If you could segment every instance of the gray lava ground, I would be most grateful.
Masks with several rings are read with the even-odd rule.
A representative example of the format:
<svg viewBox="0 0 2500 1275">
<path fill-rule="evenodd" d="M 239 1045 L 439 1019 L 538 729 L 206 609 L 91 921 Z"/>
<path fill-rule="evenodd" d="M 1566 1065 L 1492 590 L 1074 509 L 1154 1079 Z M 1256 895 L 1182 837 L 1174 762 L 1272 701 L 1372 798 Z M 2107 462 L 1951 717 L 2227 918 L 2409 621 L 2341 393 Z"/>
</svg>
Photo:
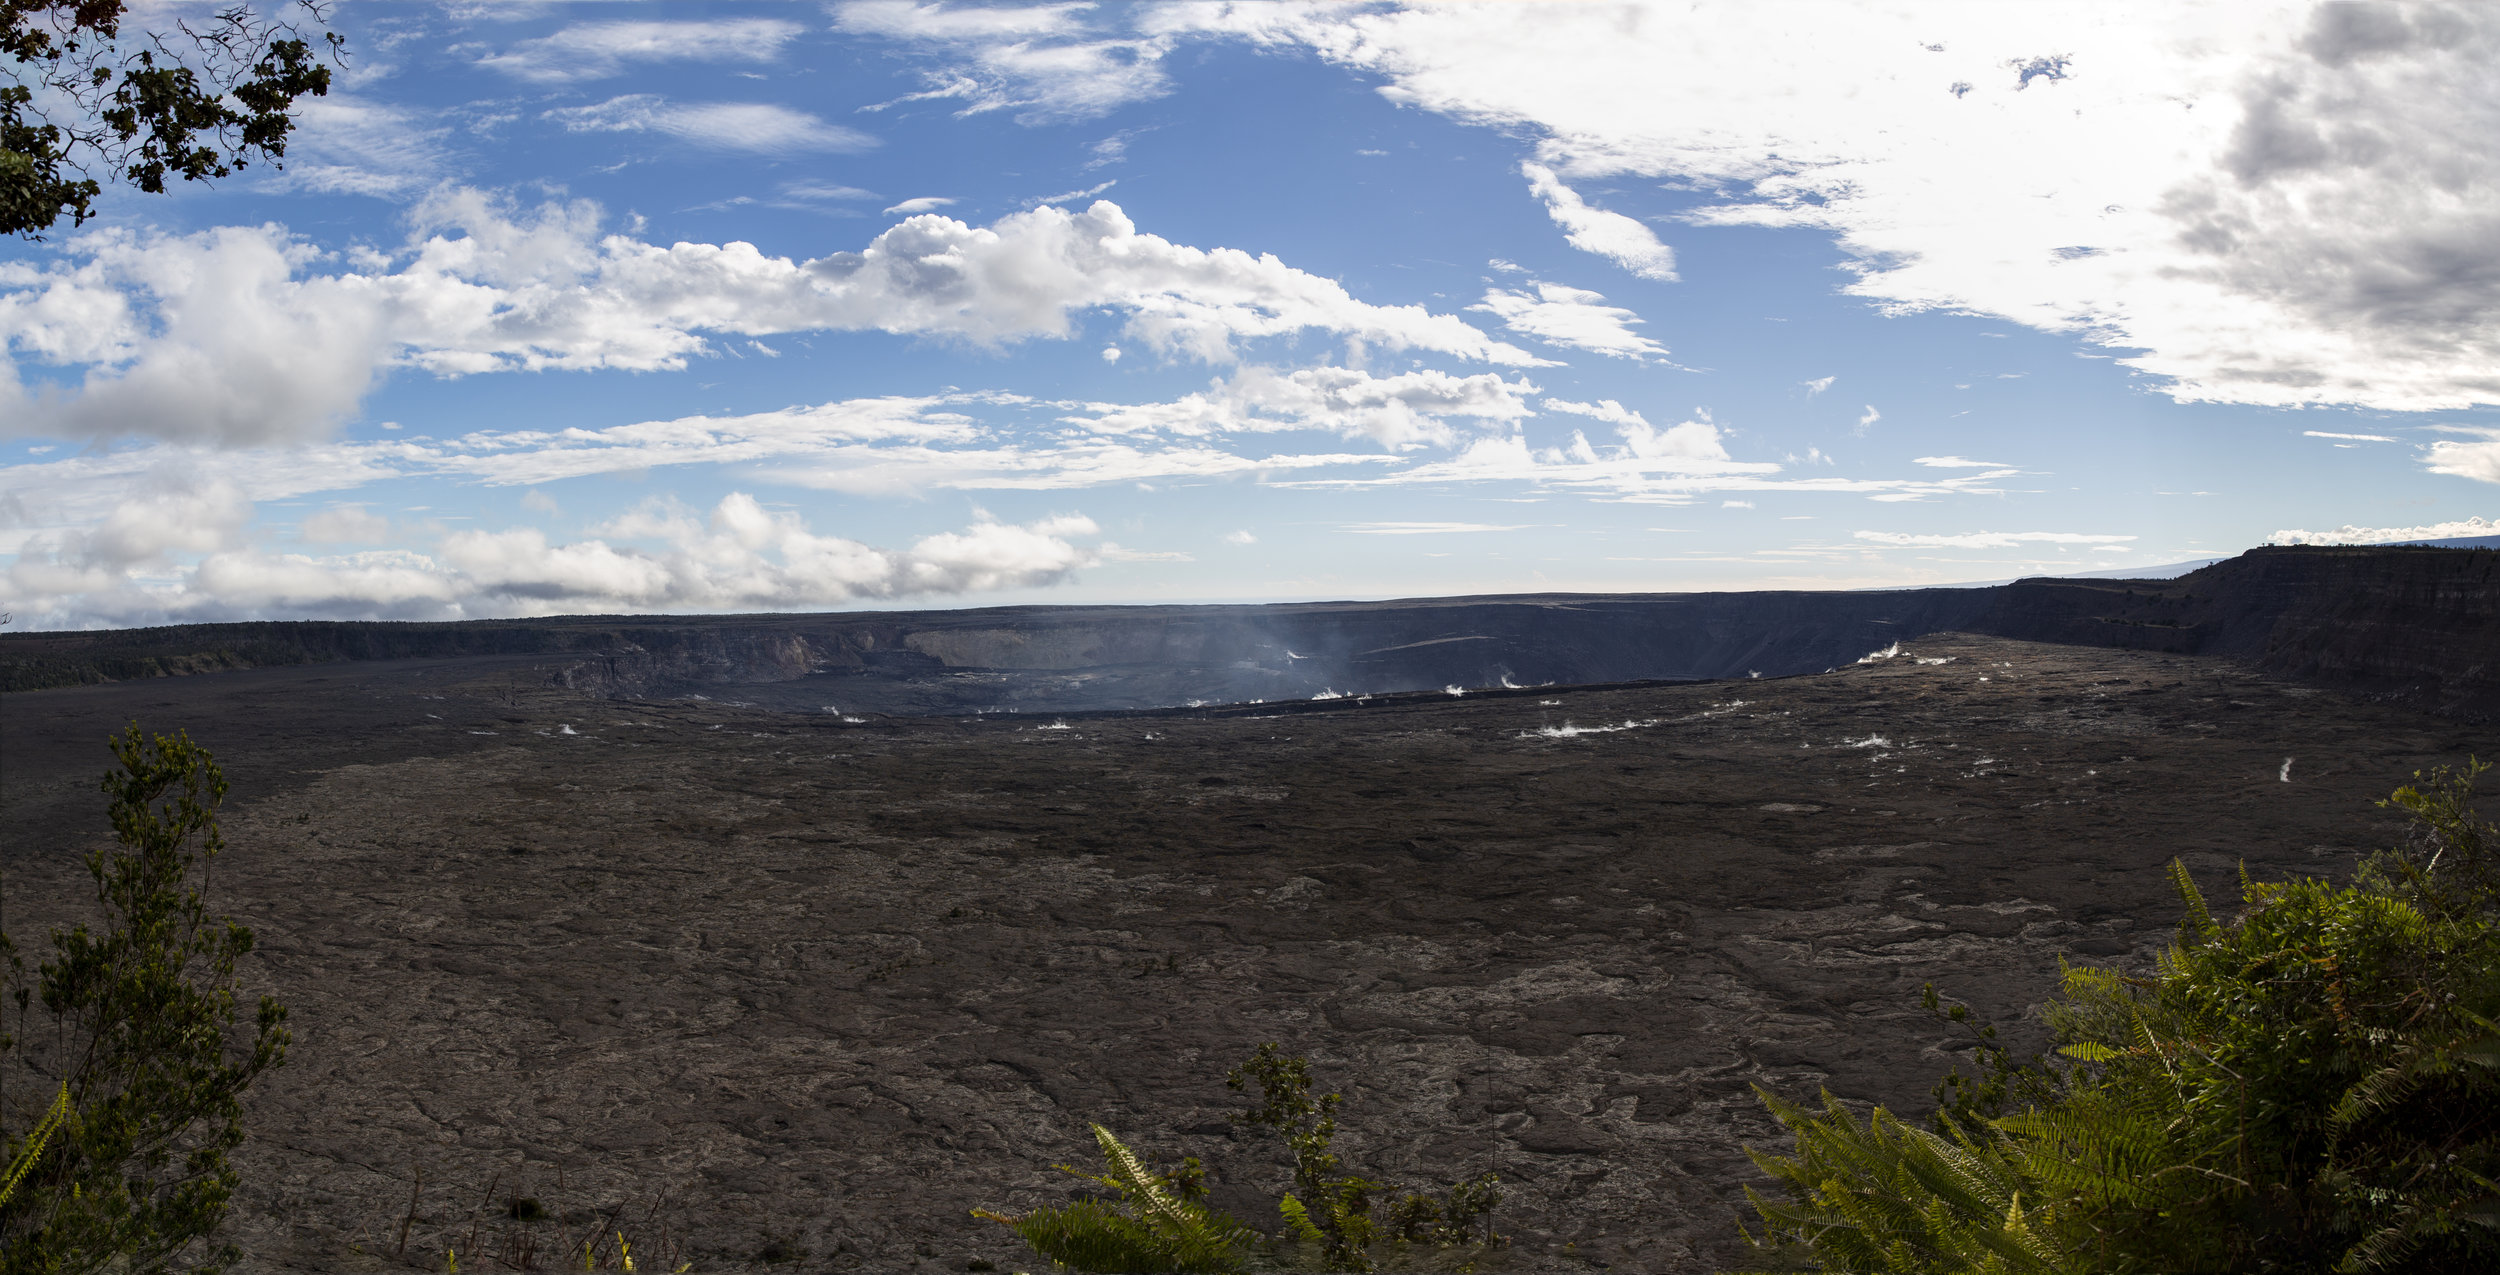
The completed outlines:
<svg viewBox="0 0 2500 1275">
<path fill-rule="evenodd" d="M 1808 1096 L 1819 1087 L 1916 1111 L 1959 1043 L 1916 1008 L 1925 981 L 2011 1024 L 2047 993 L 2059 958 L 2145 964 L 2178 915 L 2157 871 L 2174 854 L 2224 897 L 2236 871 L 2335 873 L 2402 830 L 2371 803 L 2419 767 L 2495 751 L 2491 732 L 2258 678 L 2221 661 L 1944 636 L 1827 676 L 1353 706 L 1284 715 L 838 721 L 698 702 L 618 703 L 522 689 L 510 671 L 373 665 L 10 696 L 11 918 L 22 946 L 77 885 L 66 852 L 101 809 L 81 785 L 106 759 L 91 740 L 122 715 L 190 727 L 242 780 L 214 899 L 261 934 L 249 979 L 292 1007 L 294 1059 L 258 1091 L 233 1232 L 257 1270 L 441 1269 L 447 1246 L 474 1272 L 529 1245 L 550 1266 L 588 1235 L 627 1231 L 644 1270 L 796 1258 L 785 1270 L 1036 1269 L 1005 1231 L 966 1212 L 1066 1199 L 1094 1119 L 1158 1158 L 1198 1155 L 1218 1173 L 1218 1198 L 1264 1226 L 1286 1170 L 1280 1147 L 1228 1133 L 1222 1071 L 1266 1039 L 1307 1055 L 1346 1099 L 1342 1148 L 1356 1165 L 1411 1183 L 1497 1170 L 1510 1194 L 1498 1221 L 1517 1241 L 1492 1269 L 1704 1271 L 1732 1256 L 1751 1144 L 1777 1143 L 1748 1085 Z M 552 1220 L 515 1224 L 501 1210 L 515 1193 L 544 1202 Z"/>
</svg>

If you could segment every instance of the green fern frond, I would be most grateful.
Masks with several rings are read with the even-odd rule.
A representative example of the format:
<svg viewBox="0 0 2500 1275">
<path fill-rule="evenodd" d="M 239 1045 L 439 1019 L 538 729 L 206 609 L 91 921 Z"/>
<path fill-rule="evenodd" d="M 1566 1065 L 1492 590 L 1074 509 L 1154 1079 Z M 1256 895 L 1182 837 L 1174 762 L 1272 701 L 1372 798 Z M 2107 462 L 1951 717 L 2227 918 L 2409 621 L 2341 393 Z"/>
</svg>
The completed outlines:
<svg viewBox="0 0 2500 1275">
<path fill-rule="evenodd" d="M 2181 925 L 2183 931 L 2192 933 L 2200 940 L 2210 940 L 2218 936 L 2219 928 L 2213 919 L 2201 893 L 2181 859 L 2174 858 L 2167 867 L 2167 874 L 2186 911 Z"/>
<path fill-rule="evenodd" d="M 1135 1154 L 1104 1126 L 1097 1123 L 1089 1126 L 1096 1137 L 1109 1172 L 1108 1178 L 1148 1223 L 1169 1234 L 1180 1235 L 1190 1231 L 1191 1222 L 1178 1201 L 1167 1194 Z"/>
<path fill-rule="evenodd" d="M 1292 1194 L 1288 1193 L 1281 1198 L 1279 1209 L 1293 1238 L 1304 1242 L 1321 1243 L 1327 1239 L 1326 1234 L 1312 1222 L 1307 1207 Z"/>
<path fill-rule="evenodd" d="M 1788 1189 L 1789 1201 L 1775 1202 L 1748 1194 L 1769 1230 L 1755 1242 L 1758 1252 L 1803 1243 L 1828 1270 L 1931 1275 L 2060 1275 L 2083 1270 L 2054 1226 L 2054 1209 L 2045 1203 L 2026 1209 L 2022 1199 L 2044 1199 L 1998 1141 L 1940 1134 L 1909 1125 L 1879 1107 L 1861 1121 L 1827 1091 L 1819 1114 L 1756 1088 L 1766 1105 L 1796 1137 L 1796 1155 L 1785 1157 L 1748 1150 L 1755 1162 Z"/>
<path fill-rule="evenodd" d="M 1119 1192 L 1121 1203 L 1086 1198 L 1016 1217 L 978 1209 L 973 1215 L 1012 1227 L 1037 1254 L 1076 1271 L 1119 1275 L 1130 1272 L 1237 1272 L 1256 1232 L 1234 1219 L 1171 1193 L 1163 1179 L 1146 1168 L 1141 1158 L 1101 1124 L 1091 1124 L 1107 1170 L 1098 1176 L 1060 1164 L 1060 1170 Z"/>
</svg>

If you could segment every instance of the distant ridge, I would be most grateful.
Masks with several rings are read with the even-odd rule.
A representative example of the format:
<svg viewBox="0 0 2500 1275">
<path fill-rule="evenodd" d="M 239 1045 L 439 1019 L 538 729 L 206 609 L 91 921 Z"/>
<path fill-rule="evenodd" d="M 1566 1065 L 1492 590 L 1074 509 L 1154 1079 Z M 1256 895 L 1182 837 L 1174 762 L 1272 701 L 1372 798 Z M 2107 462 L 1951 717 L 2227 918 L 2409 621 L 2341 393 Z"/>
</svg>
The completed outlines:
<svg viewBox="0 0 2500 1275">
<path fill-rule="evenodd" d="M 1999 585 L 1875 591 L 1519 595 L 1227 606 L 1032 606 L 940 611 L 722 616 L 589 616 L 434 623 L 359 621 L 260 622 L 0 636 L 0 688 L 20 691 L 232 670 L 367 660 L 462 660 L 616 699 L 722 694 L 793 711 L 940 713 L 1087 711 L 1482 687 L 1783 676 L 1824 670 L 1923 634 L 1957 630 L 2032 640 L 2234 657 L 2268 672 L 2476 719 L 2500 717 L 2500 549 L 2478 546 L 2267 547 L 2163 577 L 2139 574 L 2030 578 Z"/>
</svg>

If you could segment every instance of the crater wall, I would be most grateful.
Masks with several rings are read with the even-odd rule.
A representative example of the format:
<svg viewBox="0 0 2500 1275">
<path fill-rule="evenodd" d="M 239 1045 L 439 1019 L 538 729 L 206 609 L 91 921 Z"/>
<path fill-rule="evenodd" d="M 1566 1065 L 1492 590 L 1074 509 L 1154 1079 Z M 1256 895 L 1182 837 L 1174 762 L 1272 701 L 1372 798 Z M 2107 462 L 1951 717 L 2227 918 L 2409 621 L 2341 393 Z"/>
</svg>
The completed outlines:
<svg viewBox="0 0 2500 1275">
<path fill-rule="evenodd" d="M 1502 596 L 1238 606 L 1027 607 L 759 616 L 574 617 L 430 624 L 359 621 L 230 624 L 0 637 L 0 687 L 21 690 L 273 665 L 373 659 L 538 656 L 547 681 L 618 700 L 725 694 L 772 707 L 898 713 L 1101 710 L 1473 687 L 1785 676 L 1839 667 L 1896 641 L 1949 630 L 2081 645 L 2238 657 L 2273 675 L 2328 685 L 2478 720 L 2500 716 L 2500 550 L 2414 547 L 2264 547 L 2172 580 L 2028 579 L 2001 586 L 1884 591 Z"/>
</svg>

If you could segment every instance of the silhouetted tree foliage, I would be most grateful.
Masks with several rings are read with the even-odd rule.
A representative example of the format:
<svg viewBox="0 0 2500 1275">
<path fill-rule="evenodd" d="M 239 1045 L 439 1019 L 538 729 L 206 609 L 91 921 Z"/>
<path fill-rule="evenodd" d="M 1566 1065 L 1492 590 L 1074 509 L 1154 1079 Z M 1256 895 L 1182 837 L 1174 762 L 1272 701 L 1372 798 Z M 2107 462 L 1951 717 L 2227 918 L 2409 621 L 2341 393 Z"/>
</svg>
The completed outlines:
<svg viewBox="0 0 2500 1275">
<path fill-rule="evenodd" d="M 7 1177 L 0 1180 L 0 1273 L 24 1275 L 112 1270 L 158 1271 L 186 1259 L 212 1271 L 235 1254 L 204 1246 L 226 1210 L 238 1178 L 228 1155 L 242 1140 L 240 1095 L 258 1076 L 283 1062 L 289 1039 L 283 1007 L 263 995 L 249 1026 L 237 1028 L 237 961 L 254 946 L 251 930 L 209 913 L 204 896 L 212 862 L 223 846 L 215 813 L 228 785 L 208 752 L 182 735 L 145 737 L 135 724 L 111 744 L 120 768 L 103 779 L 115 841 L 86 855 L 102 923 L 52 934 L 52 953 L 31 979 L 4 935 L 14 1014 L 0 1038 Z M 45 1121 L 48 1102 L 62 1118 Z"/>
<path fill-rule="evenodd" d="M 278 166 L 295 123 L 293 111 L 298 98 L 325 95 L 344 42 L 337 33 L 321 30 L 329 14 L 325 0 L 295 0 L 267 16 L 248 4 L 231 5 L 164 31 L 127 32 L 122 0 L 0 0 L 0 59 L 11 79 L 0 91 L 0 233 L 38 238 L 65 216 L 75 225 L 91 217 L 104 178 L 163 194 L 167 181 L 219 179 L 258 160 Z"/>
<path fill-rule="evenodd" d="M 2476 1272 L 2500 1270 L 2500 830 L 2475 815 L 2471 786 L 2486 765 L 2419 775 L 2384 803 L 2414 816 L 2410 844 L 2368 859 L 2350 883 L 2241 881 L 2243 910 L 2228 921 L 2214 916 L 2180 864 L 2169 869 L 2186 911 L 2178 940 L 2149 975 L 2071 966 L 2045 1012 L 2057 1055 L 2018 1062 L 1988 1039 L 1977 1076 L 1948 1080 L 1932 1127 L 1917 1129 L 1878 1107 L 1864 1122 L 1826 1092 L 1820 1112 L 1761 1095 L 1797 1139 L 1791 1155 L 1754 1154 L 1786 1198 L 1754 1197 L 1766 1229 L 1756 1248 L 1764 1269 L 1905 1273 Z"/>
</svg>

